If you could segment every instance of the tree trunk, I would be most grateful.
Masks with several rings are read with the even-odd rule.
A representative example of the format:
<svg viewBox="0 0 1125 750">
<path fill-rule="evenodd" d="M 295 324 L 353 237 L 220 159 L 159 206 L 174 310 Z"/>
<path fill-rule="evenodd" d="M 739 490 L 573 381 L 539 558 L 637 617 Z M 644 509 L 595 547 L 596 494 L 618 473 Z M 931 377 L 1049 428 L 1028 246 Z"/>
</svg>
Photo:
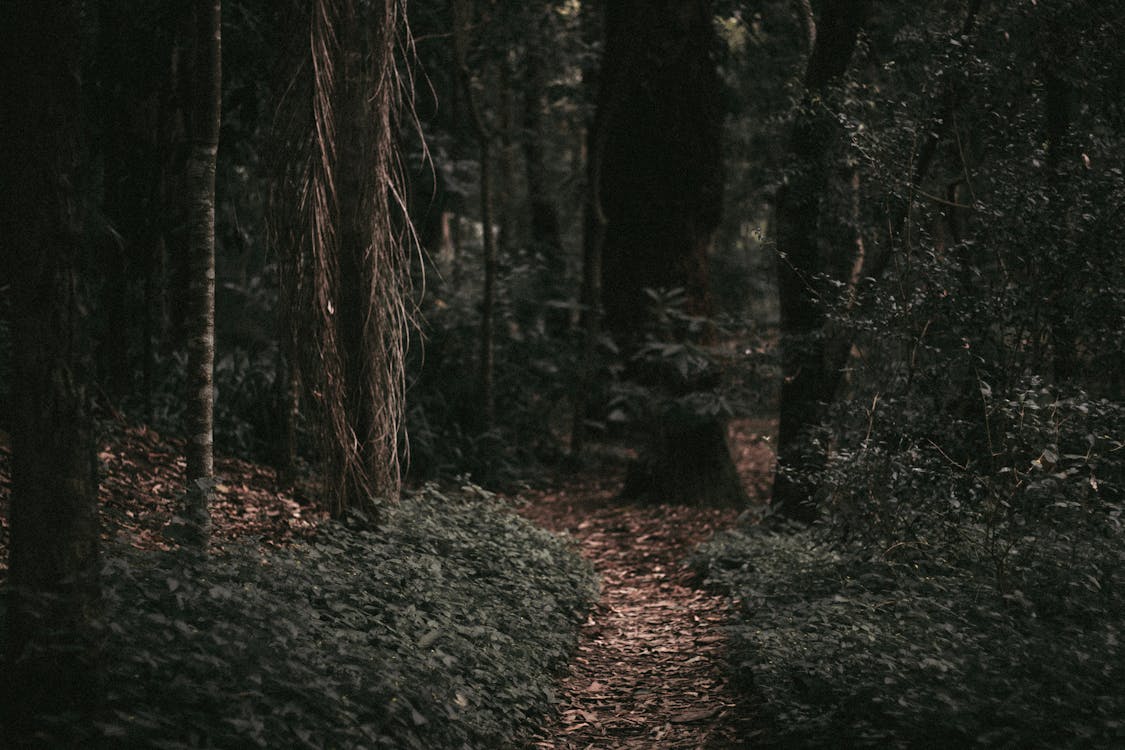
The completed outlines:
<svg viewBox="0 0 1125 750">
<path fill-rule="evenodd" d="M 607 221 L 602 203 L 602 163 L 606 138 L 616 107 L 616 100 L 606 94 L 606 86 L 599 85 L 600 70 L 593 66 L 583 71 L 583 85 L 593 92 L 595 104 L 593 120 L 585 128 L 584 154 L 587 181 L 583 209 L 584 232 L 583 239 L 582 275 L 579 296 L 582 332 L 582 351 L 573 402 L 573 410 L 570 449 L 572 456 L 580 456 L 586 445 L 591 408 L 591 396 L 596 379 L 598 345 L 602 327 L 602 255 Z M 595 45 L 604 17 L 602 2 L 583 4 L 582 25 L 584 42 Z M 611 61 L 609 55 L 622 55 L 626 51 L 616 48 L 605 50 L 602 63 L 607 71 L 619 70 L 624 66 L 618 61 Z"/>
<path fill-rule="evenodd" d="M 708 274 L 708 252 L 720 219 L 722 202 L 720 86 L 711 56 L 714 38 L 709 0 L 662 0 L 656 3 L 627 0 L 607 6 L 606 45 L 599 100 L 606 107 L 606 97 L 614 99 L 612 123 L 602 117 L 603 141 L 601 201 L 607 222 L 602 264 L 602 297 L 606 327 L 626 350 L 638 342 L 647 317 L 646 288 L 685 288 L 691 314 L 709 315 L 712 307 Z"/>
<path fill-rule="evenodd" d="M 404 347 L 408 324 L 407 297 L 409 269 L 401 234 L 395 230 L 393 201 L 405 193 L 396 179 L 393 123 L 397 99 L 394 53 L 402 7 L 399 0 L 376 2 L 318 0 L 314 3 L 294 2 L 291 7 L 303 20 L 299 41 L 304 53 L 285 80 L 288 92 L 275 127 L 276 149 L 281 153 L 298 152 L 299 160 L 281 159 L 275 165 L 275 187 L 270 199 L 270 229 L 279 245 L 287 323 L 294 336 L 295 369 L 308 402 L 316 406 L 316 430 L 323 462 L 325 508 L 337 518 L 355 510 L 374 518 L 381 500 L 397 501 L 400 487 L 399 437 L 404 395 Z"/>
<path fill-rule="evenodd" d="M 286 355 L 279 353 L 276 371 L 278 391 L 278 407 L 282 414 L 282 426 L 278 448 L 277 460 L 278 482 L 280 487 L 292 489 L 297 481 L 298 435 L 300 412 L 300 382 L 294 346 L 285 346 Z"/>
<path fill-rule="evenodd" d="M 1045 61 L 1045 113 L 1047 144 L 1047 169 L 1051 200 L 1049 206 L 1057 226 L 1061 228 L 1060 244 L 1073 245 L 1071 238 L 1065 236 L 1069 231 L 1068 211 L 1064 201 L 1067 182 L 1063 159 L 1070 127 L 1073 92 L 1070 84 L 1052 67 L 1052 63 Z M 1077 336 L 1071 311 L 1076 300 L 1068 298 L 1068 285 L 1061 284 L 1054 303 L 1050 324 L 1053 359 L 1053 372 L 1056 382 L 1061 384 L 1072 382 L 1078 374 Z M 1058 278 L 1067 279 L 1069 268 L 1057 268 Z"/>
<path fill-rule="evenodd" d="M 192 543 L 206 550 L 210 532 L 209 507 L 213 496 L 214 466 L 213 458 L 215 246 L 215 179 L 219 134 L 221 94 L 221 0 L 195 0 L 195 46 L 188 159 L 186 173 L 186 190 L 188 202 L 190 272 L 188 354 L 188 407 L 187 488 L 185 514 Z"/>
<path fill-rule="evenodd" d="M 542 46 L 548 43 L 546 28 L 539 28 L 528 47 L 525 58 L 525 97 L 523 119 L 523 146 L 527 189 L 531 250 L 543 260 L 538 281 L 539 301 L 544 329 L 549 336 L 562 336 L 568 327 L 569 315 L 567 309 L 543 308 L 541 304 L 557 292 L 557 282 L 565 276 L 566 266 L 563 250 L 559 217 L 548 179 L 543 127 L 546 81 Z"/>
<path fill-rule="evenodd" d="M 462 90 L 469 112 L 470 125 L 478 142 L 479 154 L 480 182 L 479 186 L 481 223 L 482 227 L 484 280 L 481 305 L 479 371 L 478 379 L 483 423 L 487 430 L 495 423 L 494 367 L 495 329 L 494 318 L 495 294 L 498 266 L 496 239 L 494 231 L 492 171 L 492 137 L 472 86 L 472 76 L 467 61 L 468 32 L 473 19 L 472 4 L 466 0 L 453 0 L 452 7 L 454 43 Z"/>
<path fill-rule="evenodd" d="M 5 1 L 3 29 L 0 33 L 7 100 L 1 114 L 3 129 L 4 198 L 0 203 L 0 232 L 4 248 L 2 262 L 11 286 L 10 330 L 12 337 L 12 488 L 10 510 L 10 597 L 6 658 L 0 692 L 14 747 L 22 731 L 35 729 L 39 714 L 85 709 L 100 698 L 96 643 L 89 628 L 99 609 L 97 483 L 93 435 L 80 375 L 84 365 L 76 273 L 77 256 L 81 247 L 78 187 L 81 131 L 80 54 L 80 2 Z"/>
<path fill-rule="evenodd" d="M 629 466 L 621 496 L 657 502 L 665 500 L 684 502 L 706 507 L 737 507 L 745 504 L 747 498 L 731 456 L 725 421 L 702 417 L 697 419 L 657 422 L 655 433 L 640 458 Z"/>
<path fill-rule="evenodd" d="M 832 398 L 835 380 L 825 367 L 824 310 L 813 282 L 827 266 L 819 243 L 821 203 L 828 183 L 829 169 L 827 158 L 840 131 L 834 116 L 817 102 L 827 89 L 842 78 L 850 62 L 860 30 L 869 10 L 869 0 L 828 0 L 818 25 L 815 44 L 805 74 L 805 98 L 794 120 L 788 148 L 790 168 L 787 182 L 777 191 L 775 214 L 783 378 L 781 387 L 778 447 L 778 469 L 773 488 L 773 503 L 784 516 L 809 523 L 815 518 L 816 506 L 809 487 L 794 474 L 817 468 L 816 452 L 807 449 L 807 430 L 820 422 L 822 403 Z"/>
<path fill-rule="evenodd" d="M 599 160 L 596 203 L 605 219 L 601 258 L 601 294 L 605 325 L 627 357 L 635 353 L 642 342 L 649 317 L 646 289 L 684 288 L 688 313 L 708 317 L 712 311 L 708 256 L 721 215 L 722 197 L 720 84 L 711 54 L 715 43 L 711 3 L 707 0 L 664 0 L 656 3 L 631 0 L 606 6 L 606 44 L 593 137 Z M 740 504 L 746 499 L 729 454 L 724 423 L 716 418 L 660 417 L 648 429 L 650 439 L 638 464 L 632 468 L 625 494 L 649 499 L 716 504 Z"/>
<path fill-rule="evenodd" d="M 810 523 L 817 513 L 814 485 L 798 480 L 797 473 L 812 473 L 824 465 L 824 453 L 808 440 L 808 430 L 822 421 L 824 403 L 834 399 L 853 347 L 852 338 L 830 329 L 808 280 L 816 278 L 826 268 L 847 266 L 838 259 L 824 258 L 817 249 L 817 228 L 820 217 L 820 203 L 827 181 L 825 157 L 839 127 L 833 118 L 809 105 L 844 74 L 849 64 L 859 32 L 871 7 L 870 0 L 829 0 L 818 28 L 817 42 L 806 72 L 806 104 L 794 124 L 789 151 L 794 177 L 779 191 L 775 209 L 783 361 L 777 465 L 772 502 L 783 517 Z M 912 194 L 888 211 L 889 238 L 884 243 L 865 246 L 862 267 L 852 275 L 861 278 L 850 292 L 852 314 L 858 313 L 875 282 L 881 278 L 894 253 L 891 239 L 898 235 L 910 211 Z M 928 134 L 915 159 L 909 187 L 913 191 L 927 175 L 954 113 L 958 91 L 947 85 L 932 118 Z M 983 0 L 972 0 L 960 31 L 963 38 L 973 31 Z"/>
<path fill-rule="evenodd" d="M 600 199 L 604 140 L 600 135 L 604 130 L 604 121 L 610 114 L 610 106 L 601 106 L 594 124 L 588 129 L 587 192 L 584 210 L 585 225 L 581 290 L 580 295 L 582 334 L 582 353 L 579 364 L 579 375 L 573 399 L 574 405 L 570 450 L 573 456 L 580 456 L 586 444 L 591 405 L 590 397 L 595 381 L 598 357 L 598 344 L 602 330 L 601 284 L 602 256 L 605 236 L 606 220 Z"/>
</svg>

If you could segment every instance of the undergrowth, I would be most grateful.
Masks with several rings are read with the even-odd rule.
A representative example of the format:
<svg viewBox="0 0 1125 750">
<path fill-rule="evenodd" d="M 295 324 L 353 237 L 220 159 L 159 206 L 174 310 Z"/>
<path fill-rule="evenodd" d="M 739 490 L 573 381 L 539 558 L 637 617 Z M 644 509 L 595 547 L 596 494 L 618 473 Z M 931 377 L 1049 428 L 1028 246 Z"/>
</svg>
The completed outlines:
<svg viewBox="0 0 1125 750">
<path fill-rule="evenodd" d="M 593 570 L 560 539 L 516 517 L 475 487 L 448 494 L 431 487 L 387 510 L 385 519 L 374 531 L 328 524 L 313 543 L 267 553 L 256 547 L 238 547 L 193 564 L 174 554 L 112 549 L 105 562 L 107 714 L 76 738 L 74 717 L 60 717 L 60 737 L 84 747 L 225 748 L 474 748 L 511 746 L 553 703 L 551 684 L 576 643 L 577 624 L 596 595 Z"/>
<path fill-rule="evenodd" d="M 755 743 L 759 747 L 1000 748 L 1104 748 L 1125 746 L 1125 648 L 1125 580 L 1121 566 L 1061 591 L 1050 582 L 1066 577 L 1063 571 L 1039 570 L 1041 587 L 1000 592 L 987 568 L 890 561 L 845 544 L 829 543 L 820 530 L 785 534 L 749 531 L 729 531 L 699 549 L 691 564 L 739 602 L 739 615 L 730 633 L 737 683 L 759 699 L 766 738 Z M 1087 551 L 1075 548 L 1076 561 Z"/>
</svg>

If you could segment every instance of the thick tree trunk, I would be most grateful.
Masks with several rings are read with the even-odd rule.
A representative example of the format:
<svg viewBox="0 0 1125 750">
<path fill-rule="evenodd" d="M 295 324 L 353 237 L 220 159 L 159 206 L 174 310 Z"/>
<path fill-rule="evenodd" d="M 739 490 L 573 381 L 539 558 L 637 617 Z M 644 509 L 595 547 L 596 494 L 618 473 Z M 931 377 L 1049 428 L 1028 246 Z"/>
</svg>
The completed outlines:
<svg viewBox="0 0 1125 750">
<path fill-rule="evenodd" d="M 658 423 L 649 444 L 638 460 L 629 466 L 622 496 L 655 502 L 676 501 L 711 507 L 744 506 L 747 497 L 730 454 L 726 423 L 714 418 L 700 418 L 695 420 Z"/>
<path fill-rule="evenodd" d="M 3 2 L 2 51 L 6 98 L 2 111 L 4 185 L 0 211 L 4 272 L 10 280 L 12 353 L 12 488 L 10 510 L 10 592 L 7 642 L 0 697 L 15 747 L 21 730 L 34 729 L 38 714 L 84 709 L 99 698 L 97 649 L 89 628 L 99 608 L 97 482 L 93 436 L 80 374 L 84 363 L 75 268 L 81 245 L 78 195 L 80 148 L 80 2 Z"/>
<path fill-rule="evenodd" d="M 720 84 L 712 57 L 714 35 L 711 5 L 707 0 L 628 0 L 606 6 L 606 45 L 592 142 L 598 163 L 594 224 L 587 229 L 601 242 L 601 296 L 605 325 L 627 357 L 642 343 L 649 316 L 646 289 L 684 288 L 690 313 L 707 317 L 712 311 L 708 256 L 721 214 L 722 197 Z M 650 438 L 624 489 L 627 494 L 653 500 L 740 504 L 746 499 L 726 445 L 725 425 L 716 418 L 659 417 L 648 429 Z"/>
<path fill-rule="evenodd" d="M 842 78 L 850 62 L 859 33 L 869 11 L 869 0 L 829 0 L 817 25 L 816 40 L 805 75 L 805 100 L 794 121 L 788 149 L 790 168 L 787 182 L 777 192 L 775 215 L 783 377 L 781 388 L 778 447 L 778 470 L 773 489 L 773 502 L 783 516 L 806 522 L 814 520 L 817 506 L 808 485 L 795 474 L 816 469 L 818 453 L 808 449 L 807 430 L 820 422 L 822 403 L 832 398 L 836 379 L 825 367 L 824 312 L 814 280 L 829 266 L 820 245 L 820 210 L 829 179 L 828 157 L 840 130 L 834 116 L 816 102 L 827 89 Z"/>
<path fill-rule="evenodd" d="M 373 438 L 377 430 L 376 399 L 372 389 L 371 313 L 376 287 L 370 220 L 364 214 L 374 187 L 367 172 L 376 157 L 367 132 L 376 116 L 367 103 L 371 79 L 366 70 L 366 60 L 345 57 L 340 113 L 338 180 L 340 202 L 338 305 L 335 318 L 342 363 L 344 394 L 341 416 L 355 437 L 358 467 L 375 467 L 377 459 Z M 346 473 L 341 506 L 346 509 L 364 509 L 371 505 L 370 493 L 378 490 L 367 480 L 375 474 L 369 469 Z M 345 48 L 361 50 L 360 34 Z M 348 26 L 359 23 L 357 19 L 347 19 Z"/>
<path fill-rule="evenodd" d="M 402 4 L 397 0 L 373 3 L 348 1 L 293 2 L 292 8 L 307 25 L 298 33 L 307 53 L 287 78 L 288 94 L 276 126 L 277 149 L 300 153 L 300 161 L 280 160 L 276 165 L 276 189 L 270 200 L 271 230 L 281 248 L 284 302 L 292 338 L 292 363 L 308 402 L 316 406 L 316 430 L 324 466 L 324 507 L 337 518 L 355 510 L 374 518 L 381 501 L 397 501 L 400 487 L 399 438 L 404 392 L 403 355 L 408 322 L 408 264 L 401 234 L 396 231 L 392 202 L 404 193 L 396 181 L 394 119 L 398 93 L 393 59 Z"/>
<path fill-rule="evenodd" d="M 612 123 L 604 120 L 601 201 L 607 222 L 602 263 L 602 296 L 606 327 L 626 349 L 638 341 L 647 317 L 646 288 L 685 288 L 691 313 L 706 315 L 712 312 L 707 257 L 720 218 L 722 201 L 720 85 L 711 55 L 714 40 L 710 4 L 707 0 L 662 0 L 656 3 L 628 0 L 608 6 L 606 18 L 606 49 L 601 78 L 604 97 L 614 98 Z"/>
<path fill-rule="evenodd" d="M 188 201 L 190 272 L 188 354 L 188 407 L 187 488 L 185 513 L 193 543 L 206 550 L 210 532 L 209 506 L 213 495 L 214 465 L 213 461 L 215 242 L 215 179 L 219 134 L 221 91 L 221 0 L 195 0 L 195 46 L 189 151 L 186 173 L 186 189 Z"/>
</svg>

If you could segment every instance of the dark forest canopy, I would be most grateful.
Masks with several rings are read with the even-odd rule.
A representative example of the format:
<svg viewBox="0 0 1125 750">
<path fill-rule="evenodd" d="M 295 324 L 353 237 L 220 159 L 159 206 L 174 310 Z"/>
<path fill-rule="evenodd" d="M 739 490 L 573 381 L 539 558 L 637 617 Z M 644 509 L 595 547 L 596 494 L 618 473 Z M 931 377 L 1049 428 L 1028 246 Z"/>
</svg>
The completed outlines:
<svg viewBox="0 0 1125 750">
<path fill-rule="evenodd" d="M 762 528 L 801 530 L 857 559 L 962 574 L 1042 618 L 1070 616 L 1066 597 L 1029 592 L 1095 588 L 1106 600 L 1080 614 L 1103 624 L 1121 603 L 1125 459 L 1125 65 L 1122 0 L 763 0 L 541 0 L 193 0 L 2 0 L 5 92 L 0 303 L 0 557 L 8 682 L 30 715 L 98 695 L 102 687 L 99 499 L 104 435 L 129 423 L 182 442 L 186 471 L 169 541 L 206 553 L 216 484 L 214 453 L 276 468 L 278 487 L 339 522 L 377 524 L 424 481 L 465 478 L 500 491 L 574 472 L 612 473 L 621 502 L 731 507 Z M 750 487 L 730 442 L 755 423 L 777 469 Z M 68 681 L 77 693 L 21 692 L 18 685 Z"/>
</svg>

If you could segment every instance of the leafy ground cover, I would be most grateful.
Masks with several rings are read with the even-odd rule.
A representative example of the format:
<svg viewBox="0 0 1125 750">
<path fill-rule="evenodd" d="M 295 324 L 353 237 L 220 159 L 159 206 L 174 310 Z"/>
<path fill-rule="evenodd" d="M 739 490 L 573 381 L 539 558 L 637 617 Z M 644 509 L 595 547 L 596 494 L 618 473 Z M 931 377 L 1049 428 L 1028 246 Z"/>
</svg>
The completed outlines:
<svg viewBox="0 0 1125 750">
<path fill-rule="evenodd" d="M 131 528 L 117 528 L 104 556 L 106 711 L 93 724 L 72 716 L 57 717 L 57 735 L 39 741 L 62 746 L 188 748 L 304 747 L 470 748 L 515 746 L 554 701 L 552 686 L 575 646 L 577 631 L 597 593 L 595 573 L 566 541 L 513 515 L 509 506 L 472 486 L 449 492 L 429 486 L 390 509 L 375 529 L 362 524 L 300 523 L 285 545 L 263 545 L 254 535 L 285 514 L 287 531 L 301 517 L 294 502 L 258 507 L 264 526 L 246 526 L 237 510 L 215 517 L 219 545 L 206 560 L 195 559 L 156 541 L 151 519 L 139 525 L 141 542 Z M 141 509 L 116 509 L 103 498 L 103 510 L 134 522 Z M 250 480 L 245 474 L 225 478 L 235 486 Z"/>
<path fill-rule="evenodd" d="M 1125 652 L 1125 600 L 1120 573 L 1084 578 L 1086 585 L 1050 586 L 1065 575 L 1042 568 L 1023 588 L 998 591 L 985 570 L 874 558 L 839 544 L 829 544 L 814 531 L 784 534 L 744 530 L 727 532 L 699 548 L 691 564 L 740 603 L 740 617 L 729 633 L 737 682 L 760 703 L 764 747 L 910 747 L 1108 748 L 1125 746 Z M 1083 551 L 1076 546 L 1072 566 L 1083 564 Z"/>
</svg>

